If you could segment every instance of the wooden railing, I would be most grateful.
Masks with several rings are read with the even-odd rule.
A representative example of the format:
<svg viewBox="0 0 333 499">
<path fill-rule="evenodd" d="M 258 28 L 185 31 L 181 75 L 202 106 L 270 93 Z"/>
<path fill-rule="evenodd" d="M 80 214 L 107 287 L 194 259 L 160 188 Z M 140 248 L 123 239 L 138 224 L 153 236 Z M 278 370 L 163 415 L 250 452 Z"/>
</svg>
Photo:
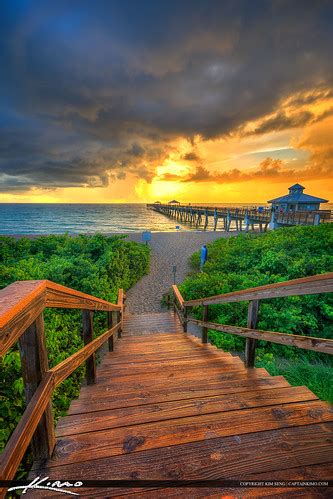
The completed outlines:
<svg viewBox="0 0 333 499">
<path fill-rule="evenodd" d="M 54 389 L 84 362 L 86 362 L 86 379 L 88 384 L 95 383 L 96 376 L 95 351 L 108 340 L 109 351 L 113 351 L 113 341 L 115 333 L 121 336 L 125 295 L 120 288 L 118 295 L 118 302 L 114 304 L 87 294 L 59 285 L 47 280 L 41 281 L 22 281 L 16 282 L 0 291 L 0 355 L 4 355 L 11 346 L 18 341 L 20 354 L 27 407 L 15 430 L 8 441 L 0 460 L 0 480 L 12 480 L 30 443 L 34 460 L 42 460 L 52 456 L 55 445 L 55 437 L 51 398 Z M 49 368 L 44 329 L 43 310 L 48 307 L 57 308 L 82 309 L 82 327 L 84 347 L 51 369 Z M 108 330 L 98 337 L 94 339 L 93 324 L 93 311 L 103 311 L 107 313 Z"/>
<path fill-rule="evenodd" d="M 274 298 L 301 295 L 328 293 L 333 291 L 333 272 L 309 277 L 252 288 L 239 291 L 192 300 L 184 300 L 176 285 L 172 286 L 174 308 L 181 320 L 185 333 L 189 322 L 202 326 L 202 343 L 208 343 L 208 329 L 224 332 L 246 338 L 245 357 L 245 363 L 247 367 L 253 367 L 255 363 L 255 352 L 257 340 L 263 340 L 284 345 L 293 346 L 304 349 L 333 354 L 333 339 L 327 339 L 269 331 L 265 331 L 257 329 L 259 306 L 260 300 Z M 249 301 L 248 311 L 247 328 L 229 325 L 218 324 L 208 321 L 208 305 Z M 188 316 L 188 310 L 195 306 L 203 306 L 202 321 Z"/>
<path fill-rule="evenodd" d="M 271 220 L 272 215 L 271 206 L 265 206 L 261 208 L 245 207 L 238 208 L 234 207 L 195 205 L 177 205 L 161 204 L 147 204 L 147 208 L 151 209 L 171 215 L 189 213 L 213 216 L 224 217 L 229 214 L 234 220 L 235 218 L 243 219 L 248 216 L 251 224 L 253 221 L 267 223 Z M 333 222 L 333 210 L 325 210 L 285 211 L 281 214 L 279 211 L 275 213 L 275 221 L 283 225 L 316 225 L 320 223 L 329 223 Z"/>
</svg>

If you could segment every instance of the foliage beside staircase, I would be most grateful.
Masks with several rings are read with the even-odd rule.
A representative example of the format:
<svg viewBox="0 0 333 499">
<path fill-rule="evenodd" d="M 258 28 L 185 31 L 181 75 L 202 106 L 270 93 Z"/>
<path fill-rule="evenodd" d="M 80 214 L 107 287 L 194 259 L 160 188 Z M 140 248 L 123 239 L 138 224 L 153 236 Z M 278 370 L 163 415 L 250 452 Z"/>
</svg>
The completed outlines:
<svg viewBox="0 0 333 499">
<path fill-rule="evenodd" d="M 245 233 L 238 236 L 218 240 L 208 245 L 208 258 L 203 272 L 199 272 L 200 258 L 199 251 L 191 257 L 194 272 L 179 287 L 184 298 L 188 300 L 319 274 L 333 271 L 333 223 L 319 226 L 283 228 L 263 234 Z M 333 338 L 333 294 L 298 296 L 260 301 L 258 329 L 325 338 Z M 259 341 L 256 366 L 264 367 L 272 374 L 283 374 L 291 384 L 308 386 L 318 397 L 333 402 L 333 374 L 332 359 L 329 355 L 271 343 Z M 247 302 L 213 305 L 209 307 L 209 320 L 222 324 L 247 326 Z M 244 352 L 245 339 L 235 336 L 210 330 L 209 337 L 211 342 L 227 351 Z M 202 310 L 198 306 L 194 313 L 201 319 Z"/>
<path fill-rule="evenodd" d="M 56 236 L 51 235 L 35 238 L 25 238 L 17 239 L 6 237 L 0 237 L 0 289 L 18 280 L 47 279 L 112 302 L 116 301 L 118 288 L 128 289 L 138 281 L 149 270 L 149 247 L 138 243 L 126 241 L 123 235 L 108 237 L 101 235 L 71 237 L 67 235 Z M 25 406 L 19 353 L 16 345 L 0 360 L 0 372 L 2 391 L 0 398 L 0 451 L 19 421 Z M 82 320 L 80 311 L 51 309 L 45 311 L 45 329 L 50 367 L 54 366 L 75 352 L 83 346 L 81 334 Z M 84 367 L 80 367 L 56 389 L 53 399 L 53 406 L 56 418 L 65 413 L 72 399 L 78 396 Z M 106 314 L 96 312 L 94 316 L 94 327 L 96 335 L 106 330 Z M 20 473 L 25 473 L 26 462 Z"/>
</svg>

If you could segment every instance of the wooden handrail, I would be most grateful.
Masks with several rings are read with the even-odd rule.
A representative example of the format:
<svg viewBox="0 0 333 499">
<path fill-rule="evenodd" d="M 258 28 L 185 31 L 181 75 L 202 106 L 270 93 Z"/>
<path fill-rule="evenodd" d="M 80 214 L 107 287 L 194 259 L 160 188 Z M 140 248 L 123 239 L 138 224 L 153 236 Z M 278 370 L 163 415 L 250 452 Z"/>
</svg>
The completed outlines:
<svg viewBox="0 0 333 499">
<path fill-rule="evenodd" d="M 304 295 L 326 293 L 333 291 L 333 272 L 329 273 L 323 274 L 288 281 L 275 283 L 271 284 L 213 296 L 191 300 L 184 300 L 184 306 L 190 306 L 205 305 L 236 302 L 272 298 L 284 297 L 298 295 Z"/>
<path fill-rule="evenodd" d="M 79 367 L 90 356 L 110 337 L 121 328 L 121 324 L 120 322 L 104 333 L 63 361 L 48 371 L 53 373 L 55 382 L 55 386 L 57 386 L 63 381 Z"/>
<path fill-rule="evenodd" d="M 118 296 L 117 303 L 118 307 L 122 307 L 123 306 L 124 298 L 125 298 L 124 294 L 123 289 L 119 289 L 118 292 Z"/>
<path fill-rule="evenodd" d="M 2 355 L 10 348 L 42 312 L 46 307 L 55 308 L 84 309 L 88 310 L 111 311 L 121 311 L 121 306 L 106 301 L 95 297 L 52 282 L 47 280 L 40 280 L 38 281 L 21 281 L 15 282 L 0 291 L 0 355 Z"/>
<path fill-rule="evenodd" d="M 53 429 L 52 411 L 48 411 L 53 390 L 84 362 L 93 367 L 92 373 L 87 374 L 87 382 L 95 382 L 95 352 L 105 341 L 109 340 L 109 350 L 113 350 L 113 336 L 118 330 L 118 337 L 122 328 L 124 293 L 119 289 L 117 305 L 90 295 L 59 285 L 47 280 L 16 282 L 0 291 L 0 351 L 3 355 L 18 339 L 19 342 L 27 404 L 26 410 L 9 440 L 0 459 L 0 479 L 11 480 L 14 476 L 18 466 L 30 442 L 47 441 L 49 445 L 33 448 L 34 458 L 39 459 L 49 458 L 55 443 Z M 77 309 L 83 309 L 83 331 L 85 346 L 53 368 L 48 370 L 48 365 L 42 312 L 47 307 Z M 93 339 L 93 329 L 92 314 L 94 310 L 107 312 L 109 329 L 97 338 Z M 113 314 L 117 314 L 117 320 L 113 320 Z M 39 434 L 35 435 L 38 428 Z"/>
<path fill-rule="evenodd" d="M 172 285 L 172 288 L 174 295 L 178 302 L 182 310 L 184 307 L 184 300 L 177 286 L 176 285 Z"/>
<path fill-rule="evenodd" d="M 172 286 L 174 297 L 174 303 L 179 302 L 182 306 L 182 311 L 175 307 L 183 326 L 185 332 L 187 328 L 187 323 L 192 322 L 202 327 L 202 342 L 207 343 L 209 329 L 239 336 L 246 338 L 245 363 L 247 367 L 253 367 L 255 362 L 255 349 L 257 340 L 262 340 L 324 353 L 333 354 L 333 340 L 278 332 L 257 330 L 259 300 L 263 299 L 302 295 L 328 293 L 333 291 L 333 273 L 326 273 L 317 275 L 243 290 L 192 300 L 184 300 L 177 286 Z M 248 328 L 219 324 L 208 321 L 208 304 L 233 303 L 242 301 L 249 301 L 248 314 Z M 187 317 L 188 307 L 203 306 L 203 319 L 199 320 Z"/>
<path fill-rule="evenodd" d="M 248 328 L 221 324 L 210 322 L 206 322 L 188 317 L 188 322 L 191 322 L 206 328 L 247 338 L 252 338 L 252 339 L 268 341 L 274 343 L 290 346 L 294 346 L 303 349 L 326 353 L 333 355 L 333 339 L 320 338 L 276 332 Z"/>
<path fill-rule="evenodd" d="M 11 480 L 14 476 L 22 458 L 27 448 L 47 405 L 50 401 L 54 389 L 63 381 L 67 378 L 94 352 L 111 336 L 120 328 L 120 322 L 111 329 L 107 331 L 90 343 L 71 356 L 66 359 L 53 368 L 47 371 L 43 380 L 38 387 L 33 397 L 26 408 L 21 419 L 13 433 L 8 441 L 0 459 L 0 477 L 4 480 Z"/>
<path fill-rule="evenodd" d="M 54 374 L 49 371 L 38 387 L 14 431 L 9 439 L 5 448 L 0 458 L 0 476 L 2 480 L 11 480 L 14 476 L 42 416 L 50 400 L 54 387 Z"/>
</svg>

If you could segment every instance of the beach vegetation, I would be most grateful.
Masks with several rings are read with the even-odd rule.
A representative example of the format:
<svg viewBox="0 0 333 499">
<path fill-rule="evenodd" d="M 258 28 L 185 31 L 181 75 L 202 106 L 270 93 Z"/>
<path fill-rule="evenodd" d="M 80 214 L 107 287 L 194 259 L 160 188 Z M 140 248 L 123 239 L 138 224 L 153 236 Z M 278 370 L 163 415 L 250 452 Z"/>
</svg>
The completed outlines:
<svg viewBox="0 0 333 499">
<path fill-rule="evenodd" d="M 274 231 L 261 234 L 255 233 L 244 233 L 234 237 L 220 239 L 208 245 L 208 259 L 204 267 L 204 271 L 200 273 L 200 252 L 195 253 L 191 258 L 193 271 L 180 286 L 181 292 L 186 300 L 190 300 L 283 281 L 329 272 L 333 271 L 333 225 L 326 224 L 318 226 L 281 228 Z M 260 301 L 258 329 L 325 338 L 333 338 L 333 295 L 327 294 L 285 297 Z M 256 367 L 265 367 L 272 375 L 283 374 L 291 384 L 308 386 L 319 398 L 333 402 L 333 366 L 332 357 L 327 354 L 267 342 L 258 341 Z M 209 320 L 213 322 L 246 327 L 248 302 L 209 305 Z M 245 339 L 234 335 L 209 330 L 209 338 L 212 343 L 227 351 L 237 352 L 243 355 L 245 346 Z M 194 307 L 193 314 L 199 319 L 202 315 L 202 307 Z"/>
<path fill-rule="evenodd" d="M 0 237 L 0 289 L 17 280 L 46 279 L 112 302 L 116 302 L 118 289 L 122 288 L 127 290 L 149 271 L 149 247 L 135 242 L 129 242 L 122 236 L 107 237 L 102 235 L 85 236 L 52 235 L 35 238 L 20 238 Z M 24 391 L 18 347 L 14 345 L 0 361 L 0 451 L 16 426 L 25 408 Z M 54 366 L 84 346 L 81 334 L 82 324 L 82 316 L 79 310 L 46 309 L 44 313 L 47 348 L 50 368 Z M 54 416 L 56 420 L 66 412 L 72 399 L 78 396 L 85 368 L 81 366 L 55 390 L 53 397 Z M 94 312 L 94 329 L 96 336 L 106 330 L 106 312 Z M 17 478 L 25 475 L 30 457 L 28 453 L 18 473 Z"/>
</svg>

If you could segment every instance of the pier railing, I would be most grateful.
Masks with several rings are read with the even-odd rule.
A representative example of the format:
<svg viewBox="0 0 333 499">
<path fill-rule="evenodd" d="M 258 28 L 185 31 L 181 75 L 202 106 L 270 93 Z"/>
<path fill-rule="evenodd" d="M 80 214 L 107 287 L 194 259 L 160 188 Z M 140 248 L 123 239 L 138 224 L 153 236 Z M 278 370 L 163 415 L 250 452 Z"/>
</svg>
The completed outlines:
<svg viewBox="0 0 333 499">
<path fill-rule="evenodd" d="M 304 349 L 333 354 L 333 339 L 320 338 L 261 330 L 257 329 L 260 300 L 282 297 L 329 293 L 333 292 L 333 273 L 327 273 L 318 275 L 237 291 L 229 293 L 191 300 L 184 300 L 177 286 L 173 284 L 172 289 L 174 307 L 182 322 L 184 331 L 187 332 L 187 323 L 194 323 L 202 327 L 202 343 L 208 343 L 208 329 L 235 335 L 246 338 L 245 355 L 245 363 L 247 367 L 254 367 L 255 361 L 255 353 L 257 340 L 262 340 L 289 346 L 293 346 Z M 242 302 L 249 301 L 248 309 L 247 328 L 231 325 L 223 325 L 209 321 L 209 305 Z M 190 317 L 188 313 L 191 307 L 202 306 L 202 319 L 200 320 Z"/>
<path fill-rule="evenodd" d="M 297 211 L 277 211 L 272 214 L 271 207 L 265 206 L 260 208 L 246 207 L 233 207 L 194 205 L 170 204 L 163 204 L 156 203 L 147 205 L 147 209 L 152 209 L 183 222 L 193 223 L 197 225 L 203 224 L 206 228 L 208 225 L 208 217 L 214 217 L 214 231 L 216 228 L 218 219 L 222 219 L 225 229 L 229 231 L 230 222 L 234 220 L 237 229 L 242 230 L 242 221 L 247 228 L 250 225 L 256 224 L 266 230 L 269 223 L 274 219 L 275 224 L 279 226 L 308 225 L 317 225 L 321 223 L 328 223 L 333 222 L 333 213 L 331 210 Z"/>
<path fill-rule="evenodd" d="M 0 291 L 0 355 L 4 355 L 18 340 L 27 407 L 16 428 L 7 443 L 0 460 L 0 480 L 12 480 L 30 442 L 34 461 L 38 461 L 51 457 L 55 446 L 55 437 L 51 398 L 54 389 L 81 365 L 86 361 L 86 376 L 87 384 L 95 383 L 96 373 L 95 352 L 108 340 L 109 351 L 113 351 L 113 338 L 116 333 L 121 337 L 125 294 L 119 289 L 117 305 L 46 280 L 40 281 L 18 281 Z M 49 369 L 44 328 L 43 313 L 44 308 L 82 309 L 82 328 L 84 347 L 54 367 Z M 94 339 L 93 322 L 93 311 L 103 311 L 107 313 L 107 331 Z"/>
</svg>

